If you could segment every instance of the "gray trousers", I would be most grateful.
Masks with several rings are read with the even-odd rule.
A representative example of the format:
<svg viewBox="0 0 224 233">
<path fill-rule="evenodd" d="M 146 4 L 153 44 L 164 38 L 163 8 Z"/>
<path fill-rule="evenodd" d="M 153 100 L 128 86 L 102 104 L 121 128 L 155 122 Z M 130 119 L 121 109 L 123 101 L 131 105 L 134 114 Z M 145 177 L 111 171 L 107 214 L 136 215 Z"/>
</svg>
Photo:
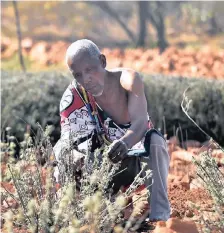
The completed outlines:
<svg viewBox="0 0 224 233">
<path fill-rule="evenodd" d="M 167 177 L 168 177 L 170 157 L 168 153 L 167 145 L 164 139 L 159 135 L 155 133 L 153 133 L 151 137 L 150 149 L 149 162 L 149 167 L 152 171 L 153 172 L 152 179 L 153 184 L 150 187 L 150 214 L 149 218 L 152 220 L 153 219 L 167 220 L 170 216 L 170 206 L 168 198 L 167 187 Z"/>
<path fill-rule="evenodd" d="M 120 170 L 126 168 L 126 170 L 114 177 L 112 181 L 114 186 L 115 192 L 122 186 L 127 186 L 131 184 L 134 178 L 139 172 L 141 168 L 141 162 L 147 163 L 147 169 L 152 170 L 152 178 L 146 181 L 146 185 L 153 184 L 149 186 L 150 198 L 149 196 L 150 210 L 149 220 L 162 220 L 166 221 L 170 216 L 170 206 L 168 198 L 167 187 L 167 180 L 169 168 L 170 157 L 167 149 L 167 145 L 163 137 L 157 132 L 153 131 L 148 139 L 146 136 L 146 140 L 149 140 L 149 142 L 145 142 L 145 147 L 148 152 L 148 156 L 140 157 L 133 157 L 127 158 L 123 161 Z"/>
</svg>

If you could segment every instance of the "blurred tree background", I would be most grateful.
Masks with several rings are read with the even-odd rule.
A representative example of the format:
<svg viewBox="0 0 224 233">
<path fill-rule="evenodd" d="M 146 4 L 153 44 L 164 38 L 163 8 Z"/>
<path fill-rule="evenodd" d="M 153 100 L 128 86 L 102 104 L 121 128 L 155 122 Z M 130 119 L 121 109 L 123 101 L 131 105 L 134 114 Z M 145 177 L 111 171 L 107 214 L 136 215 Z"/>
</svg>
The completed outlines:
<svg viewBox="0 0 224 233">
<path fill-rule="evenodd" d="M 99 46 L 106 47 L 120 47 L 141 46 L 152 47 L 159 46 L 162 52 L 167 47 L 168 43 L 172 44 L 179 39 L 179 43 L 185 44 L 193 37 L 198 37 L 215 36 L 223 33 L 224 29 L 223 21 L 224 19 L 224 2 L 196 2 L 188 1 L 174 2 L 170 1 L 158 2 L 154 1 L 150 2 L 145 1 L 127 2 L 129 1 L 103 2 L 82 2 L 60 1 L 29 1 L 24 2 L 18 2 L 18 7 L 20 14 L 21 26 L 21 30 L 23 37 L 29 37 L 35 40 L 53 41 L 62 40 L 71 42 L 83 37 L 93 39 Z M 2 36 L 6 36 L 12 38 L 16 37 L 16 26 L 12 3 L 9 1 L 2 3 Z"/>
</svg>

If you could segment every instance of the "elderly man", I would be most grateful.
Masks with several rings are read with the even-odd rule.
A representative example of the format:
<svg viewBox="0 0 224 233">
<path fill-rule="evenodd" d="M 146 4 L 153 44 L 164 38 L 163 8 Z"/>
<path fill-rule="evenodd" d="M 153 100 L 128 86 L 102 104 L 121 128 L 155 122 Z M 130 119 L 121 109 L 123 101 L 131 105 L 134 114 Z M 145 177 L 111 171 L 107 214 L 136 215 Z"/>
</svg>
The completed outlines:
<svg viewBox="0 0 224 233">
<path fill-rule="evenodd" d="M 74 78 L 73 82 L 69 85 L 62 98 L 60 103 L 61 125 L 61 138 L 54 148 L 57 157 L 64 155 L 57 152 L 60 144 L 61 150 L 66 150 L 66 146 L 62 146 L 72 138 L 80 143 L 92 137 L 93 140 L 91 150 L 92 152 L 103 143 L 111 143 L 107 152 L 110 159 L 113 163 L 124 161 L 128 164 L 127 154 L 130 149 L 145 147 L 148 165 L 153 172 L 152 178 L 154 183 L 150 189 L 150 214 L 149 218 L 152 220 L 167 220 L 170 215 L 170 207 L 167 194 L 167 180 L 169 164 L 169 157 L 166 143 L 162 135 L 151 126 L 147 111 L 147 105 L 142 78 L 139 73 L 133 70 L 124 68 L 118 68 L 111 70 L 106 69 L 107 62 L 105 56 L 101 54 L 97 46 L 91 40 L 83 39 L 72 43 L 67 50 L 66 56 L 66 60 L 68 67 Z"/>
</svg>

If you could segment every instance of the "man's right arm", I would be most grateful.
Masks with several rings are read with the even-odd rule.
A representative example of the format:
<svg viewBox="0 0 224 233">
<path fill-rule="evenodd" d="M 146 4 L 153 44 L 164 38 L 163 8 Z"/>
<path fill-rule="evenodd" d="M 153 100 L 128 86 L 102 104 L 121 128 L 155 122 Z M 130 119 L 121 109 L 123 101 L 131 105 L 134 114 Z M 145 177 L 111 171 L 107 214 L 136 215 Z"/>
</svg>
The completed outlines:
<svg viewBox="0 0 224 233">
<path fill-rule="evenodd" d="M 57 160 L 58 161 L 60 157 L 64 157 L 65 154 L 70 153 L 73 149 L 73 143 L 74 139 L 72 133 L 74 134 L 76 132 L 72 132 L 71 127 L 68 116 L 69 114 L 67 113 L 68 109 L 73 103 L 74 97 L 72 92 L 68 86 L 61 99 L 60 104 L 60 115 L 61 121 L 60 119 L 61 129 L 61 136 L 60 138 L 54 147 L 54 150 L 55 156 Z"/>
<path fill-rule="evenodd" d="M 77 102 L 73 102 L 78 99 L 74 97 L 74 93 L 72 89 L 71 90 L 72 86 L 71 84 L 66 90 L 63 95 L 60 102 L 60 112 L 61 122 L 60 120 L 61 128 L 61 137 L 53 148 L 56 161 L 57 161 L 58 166 L 56 167 L 54 175 L 56 179 L 56 181 L 58 181 L 60 176 L 59 171 L 59 167 L 60 169 L 60 173 L 64 171 L 66 172 L 71 164 L 72 162 L 72 167 L 73 171 L 78 171 L 82 168 L 83 162 L 85 155 L 76 150 L 74 144 L 79 138 L 80 133 L 78 131 L 78 127 L 75 127 L 75 122 L 73 117 L 70 121 L 70 115 L 74 112 L 76 108 Z"/>
</svg>

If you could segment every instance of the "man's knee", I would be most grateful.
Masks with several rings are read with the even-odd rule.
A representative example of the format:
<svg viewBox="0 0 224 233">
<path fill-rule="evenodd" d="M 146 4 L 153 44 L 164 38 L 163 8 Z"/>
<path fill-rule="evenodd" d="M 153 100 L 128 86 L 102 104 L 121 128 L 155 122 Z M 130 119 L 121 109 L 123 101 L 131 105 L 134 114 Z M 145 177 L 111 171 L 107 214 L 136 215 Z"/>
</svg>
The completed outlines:
<svg viewBox="0 0 224 233">
<path fill-rule="evenodd" d="M 162 147 L 166 149 L 167 149 L 167 145 L 165 140 L 163 136 L 160 132 L 155 129 L 152 129 L 147 132 L 145 137 L 145 141 L 144 145 L 147 152 L 150 153 L 151 148 L 156 146 L 158 147 Z"/>
<path fill-rule="evenodd" d="M 165 140 L 162 136 L 157 133 L 152 133 L 151 138 L 150 146 L 151 145 L 156 145 L 161 146 L 167 148 L 167 145 Z"/>
<path fill-rule="evenodd" d="M 165 162 L 166 166 L 169 166 L 170 158 L 167 146 L 167 144 L 164 138 L 161 136 L 155 133 L 152 134 L 152 135 L 150 147 L 150 156 L 153 160 L 153 157 L 156 158 L 160 159 Z"/>
</svg>

